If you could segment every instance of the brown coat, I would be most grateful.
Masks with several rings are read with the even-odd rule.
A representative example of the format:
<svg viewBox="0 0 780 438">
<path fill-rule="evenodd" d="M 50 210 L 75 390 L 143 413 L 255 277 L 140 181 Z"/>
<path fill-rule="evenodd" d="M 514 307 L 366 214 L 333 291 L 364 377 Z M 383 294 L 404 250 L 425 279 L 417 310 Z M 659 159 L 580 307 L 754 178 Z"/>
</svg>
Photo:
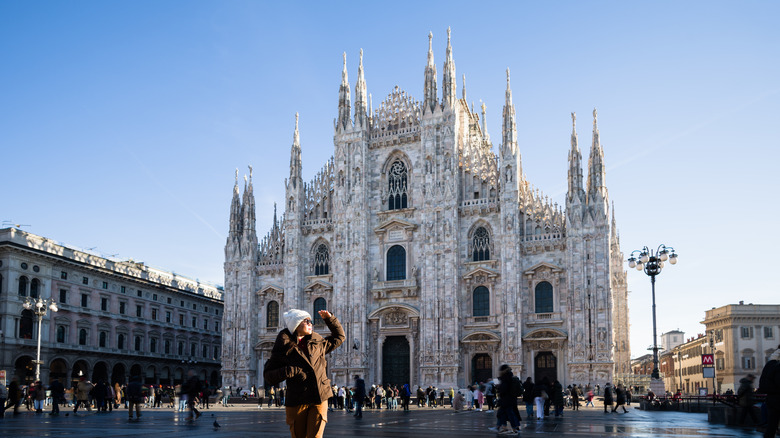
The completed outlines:
<svg viewBox="0 0 780 438">
<path fill-rule="evenodd" d="M 308 357 L 298 348 L 296 336 L 285 328 L 278 335 L 269 360 L 264 364 L 264 378 L 267 383 L 274 386 L 286 379 L 288 388 L 284 406 L 296 406 L 304 404 L 317 404 L 327 400 L 332 396 L 331 383 L 327 375 L 327 362 L 325 356 L 343 343 L 345 339 L 345 333 L 337 318 L 333 317 L 323 320 L 332 333 L 325 338 L 316 333 L 312 333 L 308 338 L 307 346 L 309 353 Z"/>
</svg>

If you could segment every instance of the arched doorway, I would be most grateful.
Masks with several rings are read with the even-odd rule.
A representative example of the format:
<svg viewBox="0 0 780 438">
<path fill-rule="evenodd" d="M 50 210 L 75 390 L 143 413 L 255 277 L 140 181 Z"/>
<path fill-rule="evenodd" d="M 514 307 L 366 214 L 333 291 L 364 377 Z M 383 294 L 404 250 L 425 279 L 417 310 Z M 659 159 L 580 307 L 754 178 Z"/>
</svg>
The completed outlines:
<svg viewBox="0 0 780 438">
<path fill-rule="evenodd" d="M 35 364 L 33 358 L 29 356 L 21 356 L 16 360 L 15 365 L 14 375 L 18 377 L 20 384 L 29 384 L 34 382 L 35 374 Z"/>
<path fill-rule="evenodd" d="M 153 385 L 157 383 L 156 378 L 156 368 L 153 366 L 149 366 L 146 371 L 144 382 L 146 384 Z"/>
<path fill-rule="evenodd" d="M 485 382 L 493 376 L 493 368 L 492 359 L 490 355 L 483 353 L 473 355 L 471 363 L 471 383 L 479 382 L 480 383 Z"/>
<path fill-rule="evenodd" d="M 108 367 L 106 363 L 102 361 L 95 363 L 92 374 L 92 382 L 96 384 L 101 381 L 108 382 Z"/>
<path fill-rule="evenodd" d="M 160 383 L 164 385 L 169 385 L 171 384 L 170 375 L 170 369 L 167 367 L 163 367 L 161 370 L 160 379 Z"/>
<path fill-rule="evenodd" d="M 139 376 L 139 377 L 143 376 L 142 369 L 141 365 L 137 364 L 135 364 L 131 366 L 130 371 L 130 375 L 131 377 L 135 376 Z"/>
<path fill-rule="evenodd" d="M 217 371 L 212 371 L 211 374 L 210 382 L 209 382 L 211 386 L 215 387 L 219 387 L 222 385 L 220 385 Z"/>
<path fill-rule="evenodd" d="M 123 386 L 126 382 L 126 369 L 123 363 L 118 363 L 113 366 L 111 379 L 112 383 L 118 383 Z"/>
<path fill-rule="evenodd" d="M 551 384 L 557 377 L 557 360 L 552 352 L 541 352 L 535 357 L 534 378 L 535 382 L 539 382 L 546 377 Z"/>
<path fill-rule="evenodd" d="M 388 336 L 385 340 L 382 349 L 382 384 L 389 384 L 402 385 L 410 382 L 410 350 L 409 343 L 405 336 Z"/>
<path fill-rule="evenodd" d="M 78 360 L 78 361 L 74 363 L 71 374 L 71 385 L 75 387 L 78 383 L 81 377 L 89 378 L 89 367 L 86 361 L 82 360 Z"/>
<path fill-rule="evenodd" d="M 54 360 L 50 363 L 49 370 L 49 375 L 51 379 L 56 379 L 60 381 L 63 385 L 67 383 L 67 364 L 64 359 L 59 358 Z"/>
</svg>

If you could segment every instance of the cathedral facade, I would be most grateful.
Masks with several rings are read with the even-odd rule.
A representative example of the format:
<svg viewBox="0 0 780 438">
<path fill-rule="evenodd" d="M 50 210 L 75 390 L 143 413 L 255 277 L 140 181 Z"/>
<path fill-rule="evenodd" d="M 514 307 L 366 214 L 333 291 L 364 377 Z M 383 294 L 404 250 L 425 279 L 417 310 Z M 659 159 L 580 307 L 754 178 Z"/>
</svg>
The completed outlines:
<svg viewBox="0 0 780 438">
<path fill-rule="evenodd" d="M 404 383 L 455 387 L 497 376 L 499 365 L 508 363 L 519 376 L 558 378 L 564 384 L 602 384 L 629 370 L 630 354 L 626 275 L 605 181 L 605 167 L 595 111 L 586 180 L 576 130 L 574 113 L 568 164 L 568 190 L 565 206 L 557 206 L 530 185 L 523 173 L 508 69 L 501 138 L 496 150 L 486 130 L 484 105 L 480 117 L 466 102 L 465 77 L 458 98 L 454 60 L 449 31 L 440 94 L 430 38 L 422 102 L 396 87 L 376 109 L 372 109 L 363 70 L 362 51 L 354 90 L 349 84 L 345 57 L 334 129 L 334 154 L 312 181 L 304 182 L 297 114 L 282 216 L 275 215 L 270 231 L 258 241 L 251 171 L 241 194 L 237 173 L 230 213 L 230 230 L 225 249 L 223 383 L 235 386 L 263 385 L 262 368 L 283 325 L 282 312 L 292 308 L 307 309 L 315 319 L 315 331 L 328 333 L 315 311 L 327 309 L 340 319 L 346 332 L 346 342 L 329 357 L 330 378 L 339 385 L 350 384 L 352 375 L 361 375 L 369 383 Z"/>
</svg>

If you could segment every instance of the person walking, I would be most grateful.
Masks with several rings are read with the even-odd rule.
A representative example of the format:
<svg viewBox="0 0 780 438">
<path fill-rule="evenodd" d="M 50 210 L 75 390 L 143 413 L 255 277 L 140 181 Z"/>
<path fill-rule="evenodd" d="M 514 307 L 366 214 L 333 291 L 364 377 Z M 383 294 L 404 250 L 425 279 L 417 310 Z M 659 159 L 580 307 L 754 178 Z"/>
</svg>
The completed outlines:
<svg viewBox="0 0 780 438">
<path fill-rule="evenodd" d="M 534 398 L 533 391 L 535 386 L 533 382 L 531 377 L 527 377 L 526 381 L 523 384 L 523 393 L 522 397 L 523 401 L 526 405 L 527 420 L 530 421 L 532 420 L 534 413 Z"/>
<path fill-rule="evenodd" d="M 612 410 L 612 412 L 616 412 L 621 406 L 624 412 L 624 413 L 628 413 L 625 406 L 626 400 L 626 392 L 621 382 L 617 387 L 615 391 L 616 395 L 615 400 L 615 406 Z"/>
<path fill-rule="evenodd" d="M 572 409 L 576 411 L 579 407 L 579 392 L 578 388 L 576 384 L 573 384 L 572 387 L 570 394 L 571 394 L 572 405 Z"/>
<path fill-rule="evenodd" d="M 517 391 L 515 387 L 512 371 L 508 364 L 503 364 L 499 369 L 499 382 L 497 390 L 498 394 L 498 404 L 497 421 L 496 426 L 488 429 L 499 434 L 514 434 L 518 432 L 520 427 L 518 418 L 515 413 L 515 408 L 517 405 Z M 506 422 L 510 422 L 510 428 L 505 428 Z"/>
<path fill-rule="evenodd" d="M 199 418 L 201 414 L 196 407 L 196 400 L 202 390 L 202 385 L 194 370 L 190 369 L 188 372 L 188 379 L 182 388 L 182 392 L 187 395 L 187 405 L 189 413 L 188 417 L 186 419 L 188 421 Z"/>
<path fill-rule="evenodd" d="M 612 406 L 614 401 L 613 398 L 612 389 L 610 384 L 609 382 L 605 384 L 604 391 L 604 413 L 608 413 L 608 406 L 610 410 Z M 598 384 L 597 387 L 598 389 Z"/>
<path fill-rule="evenodd" d="M 141 407 L 144 402 L 143 388 L 140 375 L 135 375 L 130 377 L 130 382 L 127 386 L 126 396 L 128 403 L 128 409 L 129 419 L 133 420 L 133 413 L 134 407 L 136 412 L 136 419 L 140 419 L 141 415 Z"/>
<path fill-rule="evenodd" d="M 9 407 L 13 407 L 13 414 L 18 416 L 19 412 L 18 409 L 20 404 L 21 396 L 21 391 L 16 377 L 13 377 L 10 384 L 8 386 L 8 396 L 6 405 L 4 407 L 3 414 Z"/>
<path fill-rule="evenodd" d="M 0 419 L 4 416 L 7 398 L 8 398 L 8 389 L 5 384 L 1 381 L 0 382 Z"/>
<path fill-rule="evenodd" d="M 585 406 L 586 408 L 589 404 L 591 407 L 595 407 L 594 402 L 593 404 L 594 394 L 592 389 L 589 389 L 587 393 L 586 402 Z"/>
<path fill-rule="evenodd" d="M 81 376 L 79 380 L 76 390 L 76 403 L 73 411 L 75 414 L 80 406 L 84 406 L 87 410 L 87 411 L 91 411 L 91 407 L 89 401 L 89 395 L 93 388 L 92 382 L 87 381 L 85 376 Z"/>
<path fill-rule="evenodd" d="M 355 412 L 354 417 L 358 418 L 362 418 L 362 410 L 364 401 L 366 397 L 366 389 L 364 380 L 357 375 L 354 376 L 355 382 L 355 389 L 353 397 L 354 402 L 355 406 Z"/>
<path fill-rule="evenodd" d="M 405 412 L 409 411 L 409 406 L 411 394 L 411 390 L 409 384 L 405 383 L 400 391 L 402 403 L 402 407 Z"/>
<path fill-rule="evenodd" d="M 551 388 L 552 395 L 550 393 L 551 400 L 554 407 L 554 413 L 555 417 L 563 416 L 564 404 L 563 388 L 561 383 L 556 379 L 555 379 Z"/>
<path fill-rule="evenodd" d="M 760 424 L 753 408 L 755 401 L 753 387 L 753 383 L 756 377 L 752 374 L 748 374 L 745 378 L 740 379 L 740 384 L 737 393 L 739 404 L 742 410 L 738 423 L 738 424 L 743 425 L 748 414 L 749 414 L 754 425 Z"/>
<path fill-rule="evenodd" d="M 759 380 L 759 386 L 758 393 L 766 394 L 765 405 L 767 408 L 767 421 L 763 436 L 765 438 L 773 438 L 776 434 L 780 420 L 780 345 L 777 350 L 769 356 L 769 359 L 763 368 Z"/>
<path fill-rule="evenodd" d="M 60 410 L 59 406 L 62 402 L 64 398 L 64 387 L 60 381 L 56 378 L 52 378 L 49 387 L 51 395 L 52 403 L 52 408 L 51 415 L 58 415 Z"/>
<path fill-rule="evenodd" d="M 533 393 L 534 401 L 536 408 L 536 416 L 537 420 L 543 420 L 545 413 L 545 409 L 544 405 L 549 399 L 549 388 L 548 381 L 546 377 L 544 377 L 541 382 L 537 382 L 533 389 Z"/>
<path fill-rule="evenodd" d="M 285 400 L 286 421 L 289 426 L 292 438 L 322 438 L 327 421 L 327 402 L 332 392 L 327 374 L 327 360 L 325 356 L 340 346 L 345 339 L 345 332 L 337 318 L 326 310 L 318 311 L 319 316 L 330 330 L 330 336 L 324 337 L 313 331 L 313 323 L 311 315 L 304 310 L 293 309 L 283 314 L 286 327 L 279 332 L 269 360 L 264 365 L 264 377 L 270 384 L 276 384 L 286 380 L 288 389 Z"/>
</svg>

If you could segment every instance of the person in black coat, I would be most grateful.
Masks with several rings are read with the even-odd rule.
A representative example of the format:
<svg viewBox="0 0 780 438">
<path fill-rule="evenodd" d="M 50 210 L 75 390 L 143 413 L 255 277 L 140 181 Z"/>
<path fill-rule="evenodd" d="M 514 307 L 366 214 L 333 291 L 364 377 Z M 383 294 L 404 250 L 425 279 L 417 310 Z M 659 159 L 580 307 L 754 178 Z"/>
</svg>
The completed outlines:
<svg viewBox="0 0 780 438">
<path fill-rule="evenodd" d="M 534 413 L 534 399 L 533 390 L 535 385 L 531 377 L 527 377 L 526 381 L 523 384 L 523 390 L 522 401 L 526 404 L 526 408 L 527 420 L 532 420 Z"/>
<path fill-rule="evenodd" d="M 489 430 L 496 432 L 508 432 L 515 433 L 519 431 L 519 421 L 514 409 L 517 405 L 517 395 L 514 390 L 514 386 L 513 381 L 514 377 L 511 369 L 506 363 L 499 368 L 499 384 L 497 389 L 499 398 L 498 402 L 497 425 Z M 500 430 L 500 428 L 506 424 L 507 421 L 511 424 L 511 429 Z"/>
<path fill-rule="evenodd" d="M 613 403 L 613 397 L 612 388 L 610 384 L 611 383 L 607 383 L 604 388 L 604 413 L 608 413 L 608 407 L 610 407 L 610 410 Z"/>
<path fill-rule="evenodd" d="M 59 415 L 59 405 L 61 404 L 64 397 L 64 387 L 60 381 L 56 378 L 52 378 L 49 388 L 51 393 L 52 404 L 52 408 L 51 415 Z"/>
<path fill-rule="evenodd" d="M 616 412 L 619 407 L 622 407 L 624 414 L 628 412 L 625 407 L 626 397 L 626 392 L 622 385 L 623 384 L 619 384 L 615 390 L 616 395 L 615 406 L 612 410 L 612 412 Z"/>
<path fill-rule="evenodd" d="M 365 381 L 355 374 L 355 389 L 353 397 L 355 404 L 355 412 L 354 416 L 357 418 L 362 418 L 362 407 L 366 394 Z"/>
</svg>

